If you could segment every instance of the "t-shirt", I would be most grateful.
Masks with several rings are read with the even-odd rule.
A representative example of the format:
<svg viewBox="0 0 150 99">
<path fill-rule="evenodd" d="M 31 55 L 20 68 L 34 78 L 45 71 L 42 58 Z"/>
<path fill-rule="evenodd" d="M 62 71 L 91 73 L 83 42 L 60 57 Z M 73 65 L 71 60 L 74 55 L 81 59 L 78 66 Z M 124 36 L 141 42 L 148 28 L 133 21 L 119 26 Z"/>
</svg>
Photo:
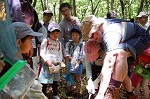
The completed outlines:
<svg viewBox="0 0 150 99">
<path fill-rule="evenodd" d="M 44 61 L 45 63 L 48 59 L 49 60 L 53 63 L 56 64 L 54 63 L 60 62 L 61 64 L 62 60 L 62 52 L 61 45 L 60 41 L 55 41 L 49 38 L 45 38 L 41 44 L 41 50 L 40 54 L 42 58 Z"/>
<path fill-rule="evenodd" d="M 108 51 L 118 48 L 118 45 L 121 43 L 125 43 L 127 40 L 141 36 L 143 37 L 147 35 L 148 35 L 148 33 L 145 29 L 141 28 L 138 24 L 129 22 L 120 22 L 116 23 L 105 23 L 104 31 L 103 33 L 103 37 L 104 45 L 107 50 Z"/>
<path fill-rule="evenodd" d="M 61 33 L 59 39 L 61 41 L 63 49 L 64 48 L 65 48 L 66 43 L 70 40 L 71 40 L 70 32 L 73 27 L 75 24 L 72 23 L 74 22 L 67 20 L 65 17 L 59 24 L 61 28 Z M 80 22 L 78 18 L 77 17 L 73 17 L 76 19 L 76 25 L 79 25 L 80 27 Z"/>
</svg>

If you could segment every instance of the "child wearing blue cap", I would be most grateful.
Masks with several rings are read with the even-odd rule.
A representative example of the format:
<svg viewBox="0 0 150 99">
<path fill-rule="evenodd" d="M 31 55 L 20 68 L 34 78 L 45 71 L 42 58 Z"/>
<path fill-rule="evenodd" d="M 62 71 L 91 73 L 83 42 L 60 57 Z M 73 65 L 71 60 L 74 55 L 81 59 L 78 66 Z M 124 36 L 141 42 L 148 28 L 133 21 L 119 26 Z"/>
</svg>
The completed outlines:
<svg viewBox="0 0 150 99">
<path fill-rule="evenodd" d="M 43 87 L 42 91 L 46 96 L 46 91 L 48 83 L 49 84 L 53 85 L 52 86 L 53 91 L 54 99 L 61 99 L 58 96 L 58 85 L 57 83 L 60 79 L 60 71 L 59 73 L 60 69 L 62 60 L 62 53 L 61 44 L 59 40 L 58 39 L 61 30 L 59 25 L 57 23 L 53 22 L 54 23 L 49 24 L 48 29 L 48 35 L 49 37 L 44 39 L 42 43 L 41 44 L 41 48 L 40 55 L 42 59 L 42 66 L 39 76 L 38 80 L 42 83 Z"/>
<path fill-rule="evenodd" d="M 66 46 L 66 55 L 68 63 L 67 66 L 68 64 L 68 72 L 71 73 L 74 78 L 74 79 L 76 83 L 75 87 L 76 85 L 76 88 L 74 93 L 75 99 L 78 96 L 80 96 L 81 86 L 81 77 L 83 65 L 84 51 L 83 43 L 81 37 L 82 39 L 82 34 L 80 28 L 78 26 L 74 26 L 71 30 L 70 33 L 72 40 L 67 43 Z M 71 91 L 71 94 L 73 90 L 73 86 L 69 86 L 68 89 L 70 93 Z"/>
</svg>

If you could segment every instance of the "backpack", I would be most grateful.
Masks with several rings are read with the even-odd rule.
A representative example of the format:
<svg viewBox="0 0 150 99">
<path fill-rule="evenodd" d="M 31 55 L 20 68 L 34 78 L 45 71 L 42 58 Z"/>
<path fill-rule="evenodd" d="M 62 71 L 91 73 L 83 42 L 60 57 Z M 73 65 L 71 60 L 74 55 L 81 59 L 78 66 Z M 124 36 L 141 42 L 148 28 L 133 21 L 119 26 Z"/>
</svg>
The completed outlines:
<svg viewBox="0 0 150 99">
<path fill-rule="evenodd" d="M 150 31 L 150 24 L 149 27 L 148 26 L 147 31 Z"/>
<path fill-rule="evenodd" d="M 118 19 L 114 18 L 116 19 L 107 19 L 105 20 L 111 24 L 112 23 L 118 23 L 125 22 L 129 22 L 131 21 L 127 21 L 123 19 Z"/>
<path fill-rule="evenodd" d="M 74 42 L 72 40 L 69 40 L 68 44 L 69 42 L 68 48 L 69 46 L 69 52 L 70 52 L 71 48 L 71 46 L 74 46 Z M 79 45 L 80 49 L 79 51 L 81 51 L 83 44 L 84 43 L 80 43 Z M 72 57 L 72 55 L 76 47 L 75 47 L 73 51 L 73 52 L 69 53 L 72 54 L 71 55 Z"/>
</svg>

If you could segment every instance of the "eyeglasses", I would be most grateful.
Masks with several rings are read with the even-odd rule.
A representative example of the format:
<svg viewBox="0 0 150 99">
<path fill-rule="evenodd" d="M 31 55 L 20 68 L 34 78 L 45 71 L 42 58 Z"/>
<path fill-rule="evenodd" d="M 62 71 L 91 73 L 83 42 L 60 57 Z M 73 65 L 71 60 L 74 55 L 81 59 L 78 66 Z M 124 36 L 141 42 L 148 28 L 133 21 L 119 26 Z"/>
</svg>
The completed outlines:
<svg viewBox="0 0 150 99">
<path fill-rule="evenodd" d="M 70 12 L 69 11 L 69 9 L 64 10 L 60 11 L 62 12 L 62 14 Z"/>
</svg>

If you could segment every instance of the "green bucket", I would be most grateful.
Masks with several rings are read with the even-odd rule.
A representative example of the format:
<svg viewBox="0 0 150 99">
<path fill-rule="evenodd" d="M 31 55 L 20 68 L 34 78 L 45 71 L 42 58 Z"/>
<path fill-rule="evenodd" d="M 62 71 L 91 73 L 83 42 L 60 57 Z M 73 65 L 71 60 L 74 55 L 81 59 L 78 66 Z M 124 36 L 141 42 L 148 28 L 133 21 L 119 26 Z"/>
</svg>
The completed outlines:
<svg viewBox="0 0 150 99">
<path fill-rule="evenodd" d="M 5 58 L 1 60 L 8 63 L 11 65 L 12 65 L 10 69 L 0 78 L 0 92 L 8 83 L 9 82 L 10 82 L 13 77 L 25 66 L 26 62 L 27 61 L 19 60 L 14 64 L 13 64 L 6 59 Z"/>
<path fill-rule="evenodd" d="M 143 67 L 138 64 L 135 69 L 135 73 L 140 75 L 141 76 L 149 80 L 150 80 L 150 71 L 147 69 Z"/>
</svg>

